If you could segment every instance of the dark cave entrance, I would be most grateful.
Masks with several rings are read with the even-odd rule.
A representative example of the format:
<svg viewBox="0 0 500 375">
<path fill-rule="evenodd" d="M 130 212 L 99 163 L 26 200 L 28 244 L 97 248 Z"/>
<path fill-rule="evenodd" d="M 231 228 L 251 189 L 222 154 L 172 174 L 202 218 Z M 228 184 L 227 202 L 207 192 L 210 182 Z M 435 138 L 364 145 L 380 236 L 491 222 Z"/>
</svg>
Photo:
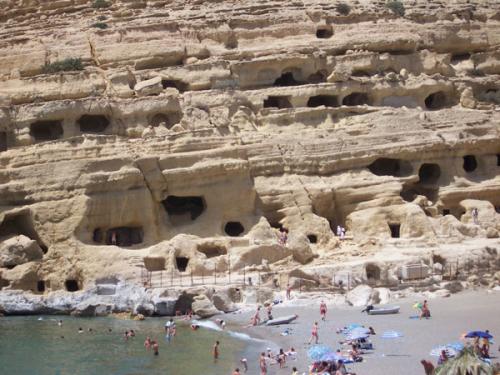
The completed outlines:
<svg viewBox="0 0 500 375">
<path fill-rule="evenodd" d="M 333 28 L 330 26 L 320 26 L 322 27 L 318 27 L 316 31 L 316 37 L 320 39 L 327 39 L 332 37 L 333 35 Z"/>
<path fill-rule="evenodd" d="M 79 290 L 80 289 L 79 286 L 78 281 L 74 279 L 69 279 L 65 281 L 65 287 L 68 292 L 75 292 Z"/>
<path fill-rule="evenodd" d="M 445 93 L 441 91 L 439 91 L 428 95 L 425 99 L 425 105 L 427 109 L 432 110 L 436 110 L 441 109 L 445 107 L 447 103 L 447 99 Z"/>
<path fill-rule="evenodd" d="M 8 147 L 7 142 L 7 133 L 2 131 L 0 131 L 0 152 L 7 151 Z"/>
<path fill-rule="evenodd" d="M 30 125 L 30 135 L 37 141 L 48 141 L 55 140 L 61 138 L 63 134 L 63 129 L 61 120 L 53 120 L 49 121 L 45 120 L 46 121 L 39 121 L 35 122 Z"/>
<path fill-rule="evenodd" d="M 290 101 L 291 96 L 269 96 L 268 98 L 264 100 L 263 105 L 264 108 L 276 108 L 281 109 L 288 108 L 292 108 L 292 105 Z"/>
<path fill-rule="evenodd" d="M 373 174 L 380 176 L 388 176 L 401 177 L 409 175 L 412 173 L 412 166 L 408 161 L 388 158 L 379 158 L 369 165 L 368 168 Z"/>
<path fill-rule="evenodd" d="M 469 173 L 472 172 L 477 169 L 477 161 L 474 155 L 467 155 L 463 157 L 463 169 L 467 172 Z"/>
<path fill-rule="evenodd" d="M 231 222 L 227 222 L 224 228 L 225 233 L 230 236 L 235 237 L 239 236 L 240 235 L 244 232 L 244 228 L 242 224 L 240 222 L 230 221 Z"/>
<path fill-rule="evenodd" d="M 109 125 L 109 120 L 106 116 L 102 115 L 83 115 L 77 120 L 81 133 L 101 133 L 105 131 Z"/>
<path fill-rule="evenodd" d="M 389 226 L 392 238 L 399 238 L 400 236 L 400 224 L 398 223 L 390 223 Z"/>
<path fill-rule="evenodd" d="M 355 106 L 369 104 L 369 99 L 367 94 L 365 93 L 364 93 L 355 92 L 350 94 L 343 98 L 342 104 L 348 106 Z"/>
<path fill-rule="evenodd" d="M 106 245 L 113 245 L 121 247 L 126 247 L 142 243 L 144 235 L 142 227 L 117 227 L 106 230 Z M 96 231 L 94 231 L 94 235 L 96 235 Z"/>
<path fill-rule="evenodd" d="M 187 268 L 189 262 L 189 258 L 185 257 L 177 257 L 175 258 L 176 262 L 176 266 L 179 272 L 185 272 Z"/>
<path fill-rule="evenodd" d="M 307 107 L 311 107 L 312 108 L 321 106 L 330 107 L 338 107 L 339 105 L 337 96 L 331 95 L 316 95 L 318 96 L 314 96 L 310 97 L 307 103 Z"/>
<path fill-rule="evenodd" d="M 274 85 L 275 86 L 281 86 L 279 87 L 288 86 L 292 86 L 300 84 L 298 83 L 300 82 L 296 81 L 294 76 L 292 72 L 285 72 L 287 73 L 283 73 L 280 77 L 275 80 Z"/>
<path fill-rule="evenodd" d="M 196 219 L 204 212 L 206 208 L 206 204 L 204 198 L 200 196 L 188 196 L 184 197 L 171 195 L 161 202 L 167 212 L 173 224 L 180 223 L 184 223 L 188 218 L 188 221 L 192 221 Z"/>
</svg>

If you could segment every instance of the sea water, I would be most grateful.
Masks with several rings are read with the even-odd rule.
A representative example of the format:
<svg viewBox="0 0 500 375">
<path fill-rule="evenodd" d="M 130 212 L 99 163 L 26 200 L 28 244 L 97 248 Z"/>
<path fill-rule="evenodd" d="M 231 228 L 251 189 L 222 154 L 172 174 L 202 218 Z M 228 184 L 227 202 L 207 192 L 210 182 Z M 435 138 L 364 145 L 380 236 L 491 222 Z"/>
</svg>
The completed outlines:
<svg viewBox="0 0 500 375">
<path fill-rule="evenodd" d="M 169 343 L 164 333 L 164 325 L 167 319 L 151 318 L 141 322 L 111 318 L 81 318 L 48 316 L 32 317 L 8 317 L 0 318 L 0 375 L 140 375 L 144 374 L 181 375 L 217 375 L 230 374 L 235 367 L 240 367 L 239 359 L 243 352 L 247 353 L 251 344 L 247 337 L 239 337 L 228 330 L 218 330 L 202 326 L 196 331 L 191 330 L 189 322 L 177 322 L 177 334 Z M 146 335 L 159 342 L 159 355 L 155 356 L 152 350 L 145 350 L 144 343 Z M 216 340 L 220 341 L 219 358 L 215 363 L 212 355 L 212 348 Z M 137 336 L 124 340 L 124 332 L 132 328 Z M 58 319 L 63 321 L 62 326 L 58 326 Z M 78 333 L 79 328 L 83 328 L 83 333 Z"/>
</svg>

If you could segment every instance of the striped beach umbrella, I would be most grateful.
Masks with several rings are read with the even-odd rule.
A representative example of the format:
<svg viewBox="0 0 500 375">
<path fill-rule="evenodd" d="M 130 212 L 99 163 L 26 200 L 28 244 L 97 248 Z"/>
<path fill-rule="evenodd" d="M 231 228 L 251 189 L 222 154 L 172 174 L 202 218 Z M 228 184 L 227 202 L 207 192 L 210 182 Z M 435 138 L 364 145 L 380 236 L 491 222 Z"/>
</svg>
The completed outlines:
<svg viewBox="0 0 500 375">
<path fill-rule="evenodd" d="M 382 338 L 387 339 L 391 339 L 403 337 L 403 334 L 400 332 L 391 330 L 389 331 L 385 331 L 381 336 Z"/>
</svg>

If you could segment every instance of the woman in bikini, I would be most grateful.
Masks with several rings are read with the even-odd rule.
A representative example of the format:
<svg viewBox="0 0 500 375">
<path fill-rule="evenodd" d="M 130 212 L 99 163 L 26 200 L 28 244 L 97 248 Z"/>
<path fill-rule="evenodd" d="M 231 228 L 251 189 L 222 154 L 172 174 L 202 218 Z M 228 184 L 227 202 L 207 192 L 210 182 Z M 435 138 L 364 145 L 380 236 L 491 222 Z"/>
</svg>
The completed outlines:
<svg viewBox="0 0 500 375">
<path fill-rule="evenodd" d="M 264 352 L 262 352 L 259 361 L 260 375 L 267 375 L 267 367 L 266 356 Z"/>
<path fill-rule="evenodd" d="M 311 336 L 310 341 L 309 339 L 309 343 L 310 345 L 312 341 L 315 340 L 315 344 L 318 344 L 319 337 L 318 334 L 318 322 L 314 322 L 312 329 Z"/>
</svg>

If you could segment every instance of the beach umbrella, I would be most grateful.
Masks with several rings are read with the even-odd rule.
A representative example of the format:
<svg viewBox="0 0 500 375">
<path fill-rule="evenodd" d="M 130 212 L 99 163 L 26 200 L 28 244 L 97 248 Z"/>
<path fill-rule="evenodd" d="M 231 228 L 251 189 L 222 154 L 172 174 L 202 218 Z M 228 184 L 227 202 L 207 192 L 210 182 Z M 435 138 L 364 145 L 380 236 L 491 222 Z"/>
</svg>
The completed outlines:
<svg viewBox="0 0 500 375">
<path fill-rule="evenodd" d="M 360 324 L 356 323 L 352 323 L 348 325 L 344 327 L 345 328 L 341 331 L 345 334 L 348 334 L 353 330 L 357 328 L 361 328 L 363 326 Z"/>
<path fill-rule="evenodd" d="M 446 347 L 454 349 L 457 352 L 459 352 L 463 350 L 464 348 L 464 344 L 460 342 L 455 342 L 453 343 L 449 343 L 445 345 Z"/>
<path fill-rule="evenodd" d="M 369 334 L 362 332 L 350 332 L 346 337 L 347 340 L 356 340 L 368 338 Z"/>
<path fill-rule="evenodd" d="M 464 336 L 467 338 L 473 338 L 477 337 L 481 338 L 492 339 L 493 337 L 492 335 L 486 332 L 482 331 L 471 331 Z"/>
<path fill-rule="evenodd" d="M 323 354 L 320 359 L 322 361 L 330 362 L 334 361 L 343 360 L 345 359 L 339 354 L 335 352 L 330 352 Z"/>
<path fill-rule="evenodd" d="M 318 361 L 324 355 L 330 352 L 333 352 L 331 348 L 325 345 L 313 345 L 308 351 L 308 356 L 311 360 Z"/>
<path fill-rule="evenodd" d="M 368 328 L 362 327 L 357 327 L 355 328 L 354 328 L 347 333 L 348 335 L 359 334 L 364 334 L 368 335 L 370 334 L 370 330 Z"/>
<path fill-rule="evenodd" d="M 391 339 L 403 337 L 403 335 L 401 332 L 395 331 L 385 331 L 381 336 L 382 338 L 387 339 Z"/>
<path fill-rule="evenodd" d="M 444 350 L 447 356 L 450 357 L 455 357 L 458 353 L 458 351 L 452 348 L 445 345 L 441 345 L 432 349 L 430 353 L 431 356 L 439 357 L 440 356 L 442 351 Z"/>
</svg>

